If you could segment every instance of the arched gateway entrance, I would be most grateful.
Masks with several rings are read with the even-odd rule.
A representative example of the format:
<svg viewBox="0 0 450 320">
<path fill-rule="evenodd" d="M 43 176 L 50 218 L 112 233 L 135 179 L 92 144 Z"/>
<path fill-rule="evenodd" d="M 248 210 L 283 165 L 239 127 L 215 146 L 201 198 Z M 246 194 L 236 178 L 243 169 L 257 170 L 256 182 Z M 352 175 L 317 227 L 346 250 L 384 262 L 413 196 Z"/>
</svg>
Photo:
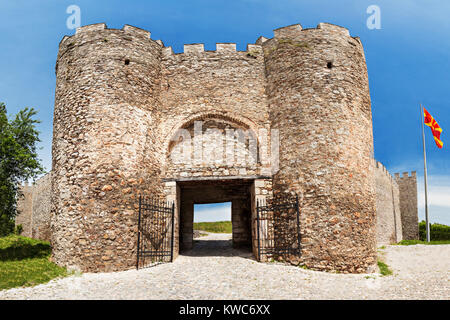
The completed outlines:
<svg viewBox="0 0 450 320">
<path fill-rule="evenodd" d="M 273 258 L 282 258 L 287 260 L 299 258 L 300 252 L 300 211 L 298 198 L 292 197 L 274 199 L 271 195 L 272 183 L 270 177 L 217 177 L 219 178 L 187 179 L 166 182 L 166 193 L 168 201 L 160 201 L 140 199 L 139 206 L 139 217 L 137 261 L 137 268 L 141 267 L 154 262 L 172 262 L 180 254 L 193 248 L 194 244 L 193 234 L 194 212 L 194 204 L 202 204 L 224 202 L 231 202 L 232 238 L 232 248 L 247 248 L 252 251 L 255 258 L 259 261 L 266 261 Z"/>
<path fill-rule="evenodd" d="M 180 251 L 192 249 L 193 247 L 194 204 L 206 204 L 224 202 L 231 202 L 232 241 L 233 248 L 251 247 L 252 230 L 251 229 L 251 208 L 252 204 L 251 189 L 254 180 L 249 179 L 232 179 L 222 180 L 191 180 L 178 182 L 180 189 L 180 228 L 179 232 L 180 244 Z"/>
<path fill-rule="evenodd" d="M 139 234 L 138 257 L 142 256 L 141 264 L 145 266 L 145 259 L 150 260 L 173 261 L 180 254 L 193 248 L 194 205 L 225 202 L 231 202 L 232 240 L 232 248 L 247 248 L 252 251 L 257 260 L 267 260 L 270 249 L 285 247 L 299 248 L 297 237 L 293 237 L 288 244 L 274 242 L 274 214 L 269 218 L 268 209 L 263 218 L 263 212 L 259 215 L 258 206 L 263 207 L 272 196 L 272 173 L 276 162 L 271 155 L 272 148 L 277 146 L 276 136 L 263 129 L 255 131 L 249 123 L 227 116 L 215 114 L 207 114 L 190 118 L 177 130 L 166 144 L 168 152 L 165 161 L 165 177 L 164 204 L 159 203 L 157 207 L 148 207 L 146 203 L 141 211 L 141 229 L 152 225 L 151 230 L 144 230 Z M 145 220 L 154 215 L 151 223 Z M 161 237 L 161 230 L 169 232 Z M 161 219 L 165 214 L 168 219 Z M 298 225 L 294 220 L 294 227 Z M 291 216 L 297 218 L 295 214 Z"/>
</svg>

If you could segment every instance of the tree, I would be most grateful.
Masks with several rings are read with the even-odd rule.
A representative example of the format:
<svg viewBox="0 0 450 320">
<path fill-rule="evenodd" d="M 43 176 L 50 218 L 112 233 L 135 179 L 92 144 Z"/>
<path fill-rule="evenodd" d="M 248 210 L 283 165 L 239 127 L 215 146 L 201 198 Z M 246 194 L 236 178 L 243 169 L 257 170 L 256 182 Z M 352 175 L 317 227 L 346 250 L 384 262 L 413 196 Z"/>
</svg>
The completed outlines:
<svg viewBox="0 0 450 320">
<path fill-rule="evenodd" d="M 12 120 L 8 119 L 6 107 L 3 103 L 0 103 L 0 237 L 13 232 L 14 228 L 14 219 L 17 214 L 17 200 L 19 196 L 22 196 L 18 187 L 24 181 L 30 179 L 34 179 L 40 174 L 45 172 L 37 156 L 36 145 L 40 140 L 39 133 L 36 129 L 35 125 L 41 122 L 32 118 L 37 112 L 32 108 L 26 108 L 18 112 Z"/>
</svg>

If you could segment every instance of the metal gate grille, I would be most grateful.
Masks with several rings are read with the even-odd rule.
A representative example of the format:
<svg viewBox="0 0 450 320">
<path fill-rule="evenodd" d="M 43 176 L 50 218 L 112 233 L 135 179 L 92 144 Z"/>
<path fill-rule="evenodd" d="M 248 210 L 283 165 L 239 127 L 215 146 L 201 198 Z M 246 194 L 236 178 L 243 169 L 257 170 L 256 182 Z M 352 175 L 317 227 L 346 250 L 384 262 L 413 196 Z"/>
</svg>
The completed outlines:
<svg viewBox="0 0 450 320">
<path fill-rule="evenodd" d="M 261 201 L 257 201 L 257 242 L 258 244 L 257 251 L 259 261 L 266 261 L 271 258 L 274 259 L 282 258 L 289 261 L 292 256 L 300 257 L 300 217 L 298 196 L 286 198 L 276 198 L 270 199 L 266 202 Z"/>
<path fill-rule="evenodd" d="M 150 199 L 140 196 L 139 201 L 138 233 L 137 246 L 137 255 L 136 268 L 143 267 L 149 264 L 157 262 L 173 262 L 174 228 L 174 202 L 169 203 L 159 199 Z"/>
</svg>

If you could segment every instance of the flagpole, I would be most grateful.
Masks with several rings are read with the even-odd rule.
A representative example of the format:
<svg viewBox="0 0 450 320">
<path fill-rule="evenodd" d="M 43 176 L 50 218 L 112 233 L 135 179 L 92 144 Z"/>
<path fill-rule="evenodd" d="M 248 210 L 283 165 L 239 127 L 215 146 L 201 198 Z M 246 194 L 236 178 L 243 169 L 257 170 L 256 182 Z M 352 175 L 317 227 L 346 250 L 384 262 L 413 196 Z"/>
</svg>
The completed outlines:
<svg viewBox="0 0 450 320">
<path fill-rule="evenodd" d="M 422 123 L 422 134 L 423 146 L 424 166 L 424 174 L 425 194 L 425 208 L 426 228 L 426 232 L 427 242 L 430 242 L 430 229 L 428 212 L 427 181 L 427 173 L 426 152 L 425 136 L 424 129 L 424 111 L 421 103 L 420 106 L 421 115 Z"/>
</svg>

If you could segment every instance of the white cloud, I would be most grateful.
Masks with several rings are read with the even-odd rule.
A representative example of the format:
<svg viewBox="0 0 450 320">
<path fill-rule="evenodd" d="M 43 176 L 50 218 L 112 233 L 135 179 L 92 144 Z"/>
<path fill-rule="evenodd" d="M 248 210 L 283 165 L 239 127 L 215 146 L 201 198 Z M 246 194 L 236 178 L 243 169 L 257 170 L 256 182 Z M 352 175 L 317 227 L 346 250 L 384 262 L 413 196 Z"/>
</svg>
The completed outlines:
<svg viewBox="0 0 450 320">
<path fill-rule="evenodd" d="M 444 175 L 434 175 L 428 177 L 428 209 L 430 222 L 435 222 L 450 225 L 450 176 Z M 425 220 L 425 205 L 424 180 L 422 176 L 418 178 L 418 198 L 419 220 Z"/>
</svg>

